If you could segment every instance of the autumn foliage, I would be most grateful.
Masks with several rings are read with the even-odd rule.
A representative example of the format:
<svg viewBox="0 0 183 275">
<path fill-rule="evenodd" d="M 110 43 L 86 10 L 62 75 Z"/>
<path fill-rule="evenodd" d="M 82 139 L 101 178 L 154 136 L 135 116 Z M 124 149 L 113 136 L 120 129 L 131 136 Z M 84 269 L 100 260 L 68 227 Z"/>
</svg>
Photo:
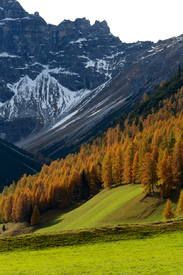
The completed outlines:
<svg viewBox="0 0 183 275">
<path fill-rule="evenodd" d="M 169 220 L 167 219 L 171 219 L 175 217 L 175 213 L 173 211 L 173 207 L 170 199 L 167 199 L 166 205 L 163 213 L 163 218 Z"/>
<path fill-rule="evenodd" d="M 33 212 L 31 216 L 31 225 L 35 225 L 40 223 L 41 219 L 41 216 L 37 205 L 35 205 Z"/>
<path fill-rule="evenodd" d="M 181 190 L 179 198 L 177 205 L 176 211 L 177 215 L 182 215 L 183 213 L 183 190 Z"/>
<path fill-rule="evenodd" d="M 173 188 L 181 188 L 183 182 L 183 87 L 168 99 L 159 102 L 159 107 L 156 113 L 152 110 L 148 115 L 132 119 L 128 116 L 122 125 L 120 130 L 120 125 L 114 128 L 110 128 L 91 143 L 82 145 L 79 153 L 71 154 L 64 159 L 54 161 L 49 165 L 44 165 L 40 173 L 32 176 L 24 175 L 17 183 L 5 188 L 0 196 L 0 220 L 5 219 L 5 221 L 27 221 L 31 224 L 34 211 L 37 207 L 41 215 L 49 209 L 58 208 L 63 208 L 81 201 L 84 201 L 97 193 L 102 188 L 109 188 L 114 185 L 125 184 L 130 183 L 141 184 L 145 193 L 148 194 L 158 191 L 162 197 L 169 197 Z"/>
</svg>

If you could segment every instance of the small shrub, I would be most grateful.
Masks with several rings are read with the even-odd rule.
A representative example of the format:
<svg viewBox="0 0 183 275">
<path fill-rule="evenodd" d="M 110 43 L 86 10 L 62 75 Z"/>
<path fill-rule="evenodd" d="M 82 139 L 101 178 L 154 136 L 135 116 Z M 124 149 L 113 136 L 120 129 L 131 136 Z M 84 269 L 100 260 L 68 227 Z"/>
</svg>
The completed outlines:
<svg viewBox="0 0 183 275">
<path fill-rule="evenodd" d="M 171 201 L 172 200 L 167 199 L 166 205 L 164 210 L 163 213 L 163 218 L 168 220 L 169 219 L 174 218 L 175 217 L 175 213 L 173 213 L 173 207 Z"/>
</svg>

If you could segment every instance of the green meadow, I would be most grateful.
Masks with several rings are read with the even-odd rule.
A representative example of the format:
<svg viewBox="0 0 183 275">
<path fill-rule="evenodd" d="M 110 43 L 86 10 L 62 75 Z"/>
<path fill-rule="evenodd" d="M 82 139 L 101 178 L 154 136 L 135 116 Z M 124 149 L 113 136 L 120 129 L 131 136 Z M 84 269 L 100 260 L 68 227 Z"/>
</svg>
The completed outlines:
<svg viewBox="0 0 183 275">
<path fill-rule="evenodd" d="M 103 190 L 98 194 L 82 205 L 75 209 L 61 214 L 47 223 L 42 223 L 40 229 L 33 233 L 16 237 L 0 238 L 0 274 L 53 274 L 74 275 L 91 274 L 95 275 L 122 274 L 163 274 L 183 274 L 183 245 L 182 241 L 183 235 L 183 223 L 181 219 L 167 222 L 163 221 L 162 214 L 166 200 L 162 199 L 157 196 L 145 197 L 141 194 L 142 190 L 141 186 L 132 184 Z M 178 194 L 174 193 L 171 199 L 175 209 L 176 206 Z"/>
<path fill-rule="evenodd" d="M 183 255 L 183 244 L 182 242 L 183 232 L 178 231 L 176 232 L 167 232 L 153 236 L 144 238 L 135 238 L 123 240 L 118 240 L 106 242 L 102 241 L 94 243 L 89 243 L 78 245 L 73 245 L 36 250 L 16 250 L 16 251 L 0 253 L 0 258 L 1 266 L 0 274 L 56 274 L 71 275 L 91 274 L 95 275 L 110 274 L 162 274 L 183 274 L 183 263 L 182 259 Z"/>
<path fill-rule="evenodd" d="M 131 185 L 120 186 L 112 188 L 105 189 L 88 201 L 79 207 L 69 212 L 61 214 L 56 218 L 46 224 L 44 223 L 41 228 L 36 232 L 40 233 L 51 232 L 63 230 L 76 229 L 96 227 L 110 225 L 116 225 L 124 223 L 134 223 L 151 222 L 158 221 L 162 220 L 162 213 L 165 206 L 166 200 L 158 197 L 148 197 L 143 200 L 140 200 L 145 196 L 141 194 L 143 189 L 142 189 L 141 185 L 135 185 L 131 184 Z M 173 203 L 174 207 L 176 207 L 176 203 Z"/>
</svg>

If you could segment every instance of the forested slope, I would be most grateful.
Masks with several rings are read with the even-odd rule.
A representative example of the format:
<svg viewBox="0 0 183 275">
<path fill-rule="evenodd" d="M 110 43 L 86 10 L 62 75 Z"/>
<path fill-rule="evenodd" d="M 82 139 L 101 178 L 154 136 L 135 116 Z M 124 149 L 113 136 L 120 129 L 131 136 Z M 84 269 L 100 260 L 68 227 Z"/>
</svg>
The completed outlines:
<svg viewBox="0 0 183 275">
<path fill-rule="evenodd" d="M 0 214 L 2 219 L 7 221 L 11 220 L 16 221 L 30 220 L 31 215 L 35 206 L 42 213 L 49 209 L 58 208 L 63 208 L 78 202 L 85 201 L 89 198 L 97 193 L 102 188 L 129 183 L 140 184 L 145 195 L 152 195 L 155 191 L 158 196 L 168 198 L 171 194 L 172 190 L 179 190 L 183 185 L 183 110 L 183 87 L 180 86 L 175 93 L 169 97 L 158 102 L 158 107 L 156 111 L 153 107 L 146 115 L 139 113 L 138 118 L 134 117 L 129 114 L 123 124 L 123 130 L 121 131 L 119 123 L 115 128 L 109 128 L 106 133 L 95 139 L 92 143 L 83 145 L 78 153 L 70 155 L 63 159 L 52 162 L 50 166 L 44 165 L 40 173 L 32 176 L 25 176 L 19 180 L 16 187 L 13 191 L 11 186 L 1 195 L 0 208 Z M 179 72 L 178 80 L 182 80 L 182 72 Z M 148 101 L 148 96 L 144 96 L 142 102 Z M 166 83 L 162 85 L 166 87 Z"/>
</svg>

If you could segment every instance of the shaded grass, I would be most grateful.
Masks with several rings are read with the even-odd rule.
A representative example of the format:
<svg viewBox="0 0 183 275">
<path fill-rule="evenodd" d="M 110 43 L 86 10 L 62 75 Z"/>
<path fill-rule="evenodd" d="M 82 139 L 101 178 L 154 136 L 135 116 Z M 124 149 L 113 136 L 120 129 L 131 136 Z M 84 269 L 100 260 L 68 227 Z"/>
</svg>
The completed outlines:
<svg viewBox="0 0 183 275">
<path fill-rule="evenodd" d="M 105 227 L 75 230 L 63 231 L 58 233 L 46 234 L 35 234 L 23 235 L 19 237 L 15 237 L 5 238 L 0 239 L 0 252 L 10 251 L 17 250 L 28 250 L 41 249 L 53 247 L 58 246 L 71 246 L 81 244 L 91 244 L 103 242 L 111 242 L 115 241 L 124 240 L 141 239 L 161 234 L 167 232 L 172 232 L 183 229 L 183 223 L 181 219 L 176 221 L 168 222 L 163 222 L 148 224 L 119 225 L 114 227 L 112 226 Z"/>
<path fill-rule="evenodd" d="M 117 210 L 112 213 L 101 222 L 104 224 L 117 224 L 122 222 L 125 223 L 139 223 L 147 221 L 147 218 L 151 217 L 157 209 L 162 208 L 164 208 L 165 200 L 158 197 L 147 197 L 143 200 L 142 201 L 139 199 L 139 195 L 137 195 L 118 208 Z M 161 211 L 161 215 L 155 215 L 155 220 L 153 221 L 158 221 L 162 220 L 162 213 Z"/>
</svg>

